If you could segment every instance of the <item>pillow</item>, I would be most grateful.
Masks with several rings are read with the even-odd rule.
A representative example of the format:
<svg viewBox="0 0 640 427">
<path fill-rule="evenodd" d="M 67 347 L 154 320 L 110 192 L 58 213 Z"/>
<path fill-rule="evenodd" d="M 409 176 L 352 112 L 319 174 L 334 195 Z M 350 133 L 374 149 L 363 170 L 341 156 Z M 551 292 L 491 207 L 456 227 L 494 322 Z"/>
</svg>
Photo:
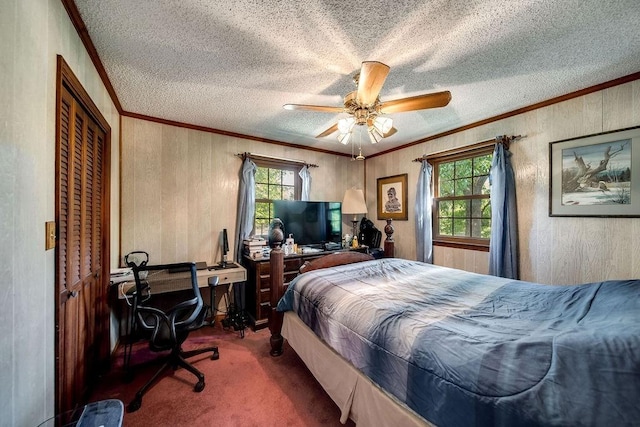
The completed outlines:
<svg viewBox="0 0 640 427">
<path fill-rule="evenodd" d="M 310 271 L 322 268 L 327 268 L 335 266 L 359 262 L 372 260 L 375 258 L 370 254 L 353 251 L 349 251 L 345 252 L 338 252 L 323 256 L 324 257 L 317 258 L 310 261 L 306 261 L 299 269 L 300 274 Z"/>
</svg>

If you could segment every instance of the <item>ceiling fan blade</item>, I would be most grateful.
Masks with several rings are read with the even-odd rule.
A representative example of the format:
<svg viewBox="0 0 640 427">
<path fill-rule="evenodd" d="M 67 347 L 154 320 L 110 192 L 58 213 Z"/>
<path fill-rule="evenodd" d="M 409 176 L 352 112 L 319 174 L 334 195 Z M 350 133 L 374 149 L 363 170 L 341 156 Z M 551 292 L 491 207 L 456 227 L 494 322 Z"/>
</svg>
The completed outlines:
<svg viewBox="0 0 640 427">
<path fill-rule="evenodd" d="M 390 67 L 380 62 L 374 61 L 364 61 L 362 65 L 358 81 L 357 95 L 356 99 L 361 106 L 370 106 L 374 104 L 377 98 L 389 72 Z"/>
<path fill-rule="evenodd" d="M 344 107 L 319 106 L 314 105 L 292 104 L 285 104 L 282 108 L 289 110 L 306 110 L 323 112 L 334 113 L 341 113 L 345 111 Z"/>
<path fill-rule="evenodd" d="M 338 124 L 336 123 L 323 132 L 316 136 L 316 138 L 319 138 L 327 136 L 337 131 L 338 129 Z"/>
<path fill-rule="evenodd" d="M 451 94 L 448 90 L 443 92 L 421 95 L 389 101 L 382 103 L 380 110 L 382 114 L 410 111 L 433 108 L 442 107 L 446 106 L 451 101 Z"/>
</svg>

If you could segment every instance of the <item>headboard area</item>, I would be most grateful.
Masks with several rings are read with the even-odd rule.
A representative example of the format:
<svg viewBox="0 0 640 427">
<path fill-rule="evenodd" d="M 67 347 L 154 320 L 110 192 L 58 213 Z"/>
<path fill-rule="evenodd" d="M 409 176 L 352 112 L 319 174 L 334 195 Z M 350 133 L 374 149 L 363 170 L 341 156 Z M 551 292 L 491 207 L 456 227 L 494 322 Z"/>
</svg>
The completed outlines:
<svg viewBox="0 0 640 427">
<path fill-rule="evenodd" d="M 300 274 L 308 272 L 316 269 L 332 267 L 336 266 L 371 260 L 374 260 L 373 256 L 367 253 L 353 252 L 336 252 L 304 263 L 299 270 Z"/>
<path fill-rule="evenodd" d="M 283 313 L 276 310 L 277 303 L 283 295 L 286 289 L 284 282 L 284 251 L 279 247 L 272 249 L 270 256 L 270 296 L 269 327 L 271 334 L 270 342 L 271 348 L 270 355 L 277 356 L 281 355 L 284 341 L 281 333 L 283 318 Z M 301 266 L 299 272 L 302 274 L 313 270 L 371 260 L 375 259 L 371 254 L 351 251 L 333 253 L 310 261 Z"/>
</svg>

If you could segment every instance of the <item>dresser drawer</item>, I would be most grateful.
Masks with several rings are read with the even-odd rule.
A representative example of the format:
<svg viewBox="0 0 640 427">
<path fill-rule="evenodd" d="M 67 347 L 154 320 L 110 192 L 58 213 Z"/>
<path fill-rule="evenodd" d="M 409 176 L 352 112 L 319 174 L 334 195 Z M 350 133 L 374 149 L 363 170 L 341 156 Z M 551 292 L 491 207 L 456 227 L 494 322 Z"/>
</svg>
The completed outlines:
<svg viewBox="0 0 640 427">
<path fill-rule="evenodd" d="M 266 303 L 264 302 L 270 303 L 270 298 L 271 294 L 270 289 L 268 286 L 267 288 L 263 288 L 259 290 L 259 295 L 258 302 L 261 303 Z"/>
</svg>

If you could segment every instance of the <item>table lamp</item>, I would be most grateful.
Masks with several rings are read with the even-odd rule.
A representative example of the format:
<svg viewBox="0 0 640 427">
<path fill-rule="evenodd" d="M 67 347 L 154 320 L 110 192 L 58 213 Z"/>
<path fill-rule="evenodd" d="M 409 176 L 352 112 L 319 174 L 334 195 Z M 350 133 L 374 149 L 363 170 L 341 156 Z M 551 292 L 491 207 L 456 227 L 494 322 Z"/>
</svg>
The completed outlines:
<svg viewBox="0 0 640 427">
<path fill-rule="evenodd" d="M 342 214 L 353 214 L 352 226 L 353 228 L 353 236 L 356 237 L 357 235 L 357 229 L 356 231 L 358 220 L 357 215 L 362 214 L 367 215 L 367 208 L 364 196 L 363 190 L 359 189 L 348 189 L 345 193 L 342 204 Z"/>
</svg>

